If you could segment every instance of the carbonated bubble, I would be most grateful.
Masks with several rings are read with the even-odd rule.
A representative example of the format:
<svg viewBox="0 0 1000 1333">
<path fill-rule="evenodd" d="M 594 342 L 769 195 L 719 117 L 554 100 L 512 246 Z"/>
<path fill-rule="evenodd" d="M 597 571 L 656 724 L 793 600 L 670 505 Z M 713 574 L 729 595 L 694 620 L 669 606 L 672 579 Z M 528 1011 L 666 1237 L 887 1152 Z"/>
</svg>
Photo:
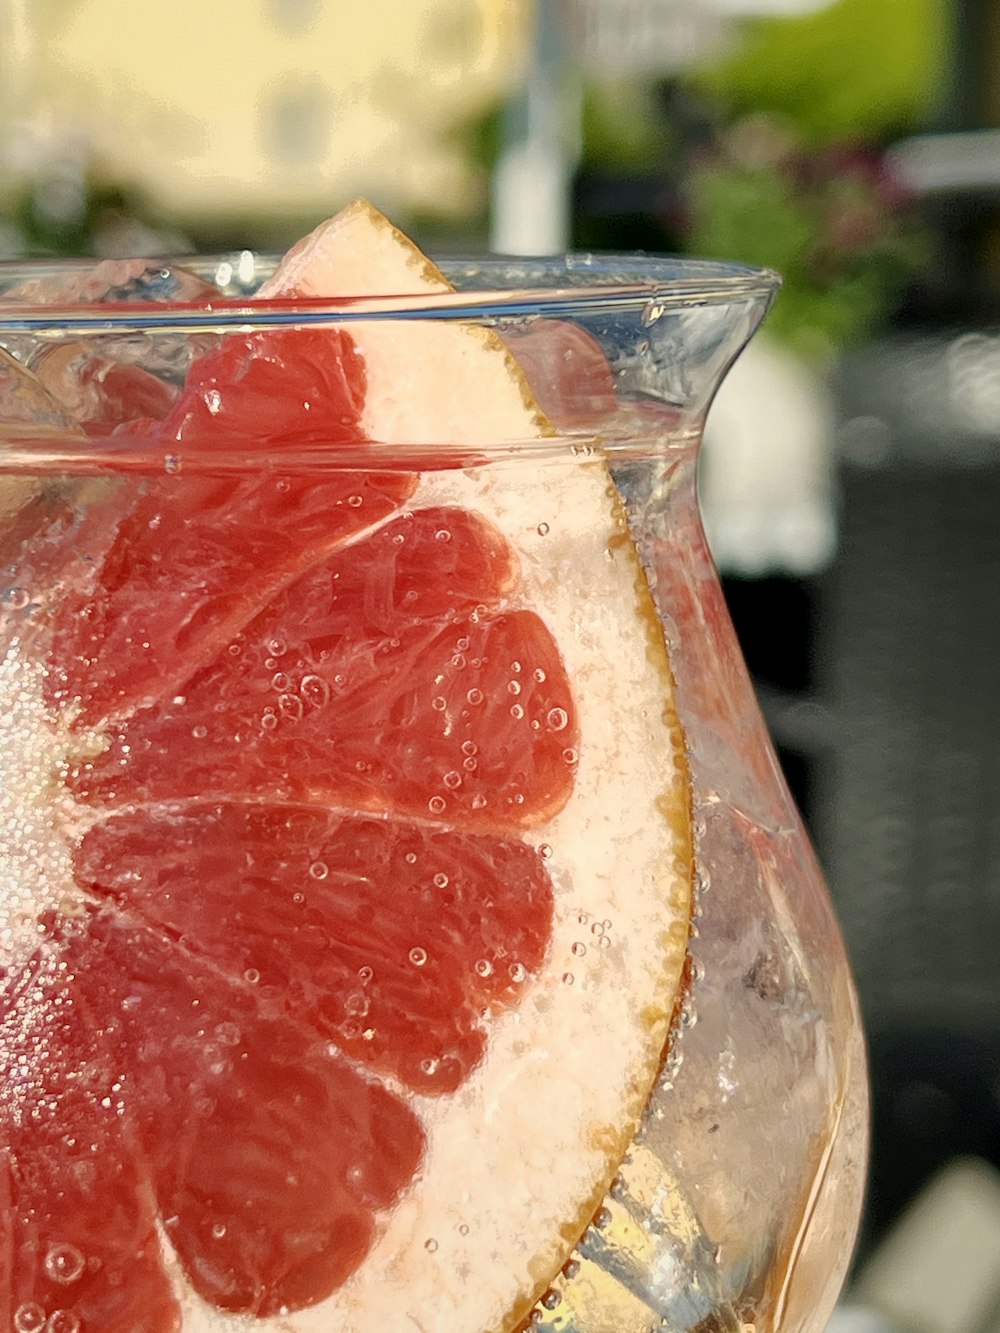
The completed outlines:
<svg viewBox="0 0 1000 1333">
<path fill-rule="evenodd" d="M 44 1265 L 47 1276 L 53 1281 L 66 1284 L 76 1281 L 85 1269 L 85 1258 L 78 1248 L 68 1243 L 52 1245 L 45 1257 Z"/>
<path fill-rule="evenodd" d="M 55 1310 L 49 1317 L 44 1326 L 45 1333 L 78 1333 L 81 1328 L 81 1322 L 79 1318 L 72 1310 Z"/>
<path fill-rule="evenodd" d="M 330 690 L 326 681 L 320 676 L 313 674 L 307 674 L 302 678 L 299 689 L 302 697 L 306 703 L 313 707 L 322 707 L 328 703 L 330 695 Z"/>
<path fill-rule="evenodd" d="M 423 966 L 427 960 L 427 954 L 426 950 L 418 946 L 414 946 L 409 953 L 409 961 L 415 966 Z"/>
<path fill-rule="evenodd" d="M 46 1316 L 44 1310 L 37 1303 L 29 1302 L 21 1305 L 14 1311 L 14 1328 L 17 1333 L 36 1333 L 44 1328 Z"/>
<path fill-rule="evenodd" d="M 305 711 L 305 706 L 297 694 L 278 694 L 277 699 L 277 704 L 286 717 L 290 717 L 293 722 L 301 721 L 301 717 Z"/>
</svg>

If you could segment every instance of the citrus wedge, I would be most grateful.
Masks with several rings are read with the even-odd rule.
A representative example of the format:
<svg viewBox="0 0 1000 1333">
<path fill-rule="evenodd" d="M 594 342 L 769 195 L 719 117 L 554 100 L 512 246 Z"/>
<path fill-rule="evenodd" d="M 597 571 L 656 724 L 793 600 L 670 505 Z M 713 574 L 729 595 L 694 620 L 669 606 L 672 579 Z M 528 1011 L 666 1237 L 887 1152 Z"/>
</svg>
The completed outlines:
<svg viewBox="0 0 1000 1333">
<path fill-rule="evenodd" d="M 5 932 L 0 1018 L 5 1067 L 0 1203 L 9 1259 L 0 1290 L 12 1326 L 61 1313 L 82 1333 L 331 1333 L 511 1333 L 557 1274 L 606 1193 L 632 1139 L 662 1059 L 687 957 L 692 871 L 689 783 L 663 635 L 602 452 L 531 447 L 554 432 L 507 346 L 489 329 L 417 319 L 230 339 L 197 363 L 159 438 L 204 456 L 241 429 L 284 440 L 366 441 L 425 449 L 423 471 L 335 469 L 308 480 L 219 482 L 196 471 L 157 488 L 128 477 L 87 512 L 20 515 L 0 548 L 6 572 L 34 573 L 51 660 L 9 622 L 1 678 L 11 770 L 0 812 Z M 414 295 L 447 291 L 444 277 L 372 207 L 359 202 L 306 238 L 278 268 L 266 295 Z M 430 466 L 448 444 L 480 450 L 474 466 Z M 490 463 L 489 445 L 517 442 L 520 458 Z M 157 560 L 149 533 L 159 527 L 171 560 Z"/>
</svg>

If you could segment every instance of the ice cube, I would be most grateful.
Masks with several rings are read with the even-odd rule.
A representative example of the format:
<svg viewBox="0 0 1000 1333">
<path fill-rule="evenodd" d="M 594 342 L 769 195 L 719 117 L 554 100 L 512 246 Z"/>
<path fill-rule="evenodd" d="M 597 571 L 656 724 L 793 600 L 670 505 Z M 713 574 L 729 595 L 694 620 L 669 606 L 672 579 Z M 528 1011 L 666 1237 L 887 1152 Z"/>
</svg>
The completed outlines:
<svg viewBox="0 0 1000 1333">
<path fill-rule="evenodd" d="M 31 334 L 17 334 L 5 339 L 6 345 L 31 370 L 61 413 L 90 435 L 110 434 L 121 423 L 137 419 L 159 419 L 166 415 L 176 396 L 192 353 L 215 341 L 211 334 L 189 342 L 172 334 L 151 340 L 143 334 L 125 329 L 60 343 L 40 342 Z M 80 304 L 124 304 L 204 301 L 218 295 L 217 288 L 183 266 L 142 258 L 100 261 L 92 264 L 32 264 L 28 274 L 0 289 L 0 305 L 69 306 Z"/>
<path fill-rule="evenodd" d="M 617 403 L 614 373 L 599 342 L 584 329 L 563 321 L 539 319 L 519 329 L 504 330 L 504 339 L 521 368 L 541 408 L 555 425 L 562 429 L 600 432 L 600 424 L 616 412 Z"/>
<path fill-rule="evenodd" d="M 23 438 L 79 435 L 79 431 L 69 415 L 36 375 L 9 353 L 0 348 L 0 438 Z"/>
<path fill-rule="evenodd" d="M 110 434 L 119 424 L 139 419 L 161 419 L 167 415 L 179 392 L 179 388 L 129 360 L 127 347 L 120 347 L 120 358 L 103 354 L 105 349 L 79 340 L 42 346 L 31 357 L 31 368 L 39 382 L 89 435 Z"/>
<path fill-rule="evenodd" d="M 149 259 L 103 260 L 93 264 L 30 265 L 31 275 L 12 280 L 0 289 L 0 304 L 21 305 L 71 305 L 75 304 L 193 302 L 206 300 L 219 294 L 214 286 L 183 266 Z"/>
</svg>

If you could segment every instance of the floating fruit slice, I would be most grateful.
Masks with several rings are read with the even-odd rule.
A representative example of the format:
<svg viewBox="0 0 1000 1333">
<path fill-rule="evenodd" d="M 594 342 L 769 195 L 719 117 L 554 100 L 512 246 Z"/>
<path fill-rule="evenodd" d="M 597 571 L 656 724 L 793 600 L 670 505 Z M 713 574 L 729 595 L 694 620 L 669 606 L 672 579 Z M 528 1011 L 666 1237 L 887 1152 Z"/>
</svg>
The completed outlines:
<svg viewBox="0 0 1000 1333">
<path fill-rule="evenodd" d="M 234 336 L 200 359 L 150 447 L 176 450 L 179 468 L 123 478 L 80 513 L 58 490 L 37 495 L 9 524 L 0 552 L 4 585 L 30 588 L 31 604 L 4 608 L 0 684 L 6 729 L 0 827 L 8 849 L 0 890 L 4 951 L 0 981 L 1 1118 L 7 1143 L 0 1171 L 0 1314 L 12 1328 L 61 1315 L 82 1333 L 245 1333 L 512 1330 L 555 1275 L 604 1195 L 631 1140 L 662 1056 L 686 955 L 691 873 L 688 782 L 663 637 L 602 455 L 531 447 L 552 432 L 515 360 L 490 329 L 422 319 Z M 278 270 L 271 294 L 417 294 L 447 290 L 438 272 L 371 207 L 359 203 L 311 235 Z M 267 440 L 257 477 L 214 476 L 212 458 Z M 480 451 L 475 466 L 408 469 L 391 444 L 421 446 L 426 464 L 451 462 L 448 445 Z M 521 442 L 521 460 L 490 463 L 490 444 Z M 320 470 L 302 468 L 301 443 L 326 442 Z M 358 448 L 371 450 L 372 469 L 357 471 Z"/>
</svg>

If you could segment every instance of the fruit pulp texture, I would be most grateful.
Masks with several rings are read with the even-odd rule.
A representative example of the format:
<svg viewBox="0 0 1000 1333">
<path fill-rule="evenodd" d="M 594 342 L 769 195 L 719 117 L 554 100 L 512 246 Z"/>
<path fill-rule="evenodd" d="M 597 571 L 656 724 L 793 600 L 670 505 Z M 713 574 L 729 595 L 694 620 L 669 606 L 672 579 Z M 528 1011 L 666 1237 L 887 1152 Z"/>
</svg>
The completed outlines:
<svg viewBox="0 0 1000 1333">
<path fill-rule="evenodd" d="M 173 1298 L 161 1263 L 158 1218 L 198 1294 L 217 1308 L 266 1314 L 320 1300 L 355 1268 L 370 1244 L 377 1216 L 409 1185 L 421 1161 L 424 1133 L 408 1099 L 454 1093 L 484 1053 L 482 1015 L 512 1004 L 545 955 L 553 904 L 544 852 L 522 836 L 564 801 L 573 779 L 574 703 L 557 648 L 541 619 L 509 599 L 518 577 L 510 548 L 484 518 L 462 508 L 408 508 L 414 474 L 334 471 L 237 480 L 196 472 L 83 480 L 40 476 L 33 498 L 8 521 L 0 540 L 7 779 L 21 790 L 8 799 L 4 926 L 12 946 L 0 985 L 5 1051 L 5 1206 L 17 1281 L 58 1298 L 61 1278 L 37 1274 L 47 1254 L 86 1255 L 91 1267 L 73 1275 L 73 1311 L 105 1330 L 172 1328 Z M 110 1184 L 93 1190 L 95 1168 Z"/>
</svg>

